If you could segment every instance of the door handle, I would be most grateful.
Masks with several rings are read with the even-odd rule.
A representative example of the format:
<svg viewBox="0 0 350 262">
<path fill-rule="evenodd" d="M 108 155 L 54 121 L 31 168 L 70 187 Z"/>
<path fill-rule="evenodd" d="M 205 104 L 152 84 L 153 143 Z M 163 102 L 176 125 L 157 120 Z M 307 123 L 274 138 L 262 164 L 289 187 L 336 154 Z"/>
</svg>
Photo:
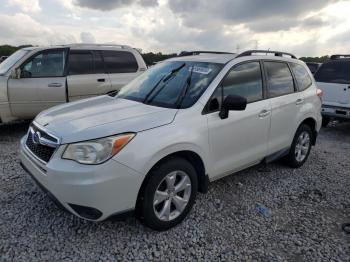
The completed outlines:
<svg viewBox="0 0 350 262">
<path fill-rule="evenodd" d="M 297 105 L 299 105 L 303 103 L 305 101 L 302 99 L 297 99 L 296 104 Z"/>
<path fill-rule="evenodd" d="M 62 83 L 50 83 L 49 82 L 48 87 L 62 87 Z"/>
<path fill-rule="evenodd" d="M 97 79 L 97 82 L 105 82 L 105 79 L 101 78 L 102 79 Z"/>
<path fill-rule="evenodd" d="M 270 111 L 263 109 L 265 110 L 262 110 L 258 116 L 261 118 L 268 116 L 270 113 Z"/>
</svg>

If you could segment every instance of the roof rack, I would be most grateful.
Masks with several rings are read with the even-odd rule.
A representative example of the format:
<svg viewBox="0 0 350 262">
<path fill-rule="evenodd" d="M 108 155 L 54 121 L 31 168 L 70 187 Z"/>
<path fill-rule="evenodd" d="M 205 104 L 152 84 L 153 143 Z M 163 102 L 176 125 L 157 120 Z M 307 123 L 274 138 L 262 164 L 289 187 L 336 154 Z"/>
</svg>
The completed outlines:
<svg viewBox="0 0 350 262">
<path fill-rule="evenodd" d="M 336 54 L 337 55 L 333 55 L 329 58 L 332 60 L 341 59 L 346 58 L 350 58 L 350 55 L 346 55 Z"/>
<path fill-rule="evenodd" d="M 282 57 L 285 55 L 289 56 L 294 59 L 296 59 L 298 58 L 294 55 L 290 53 L 277 51 L 263 50 L 250 50 L 243 52 L 236 57 L 236 58 L 246 56 L 251 56 L 256 53 L 266 54 L 274 54 L 275 56 Z"/>
<path fill-rule="evenodd" d="M 95 46 L 108 47 L 112 47 L 127 48 L 131 48 L 131 47 L 126 45 L 110 44 L 102 44 L 86 43 L 71 43 L 73 44 L 68 44 L 63 46 L 69 46 L 82 47 Z"/>
<path fill-rule="evenodd" d="M 225 52 L 209 51 L 183 51 L 177 56 L 189 56 L 203 54 L 233 54 L 235 53 Z"/>
</svg>

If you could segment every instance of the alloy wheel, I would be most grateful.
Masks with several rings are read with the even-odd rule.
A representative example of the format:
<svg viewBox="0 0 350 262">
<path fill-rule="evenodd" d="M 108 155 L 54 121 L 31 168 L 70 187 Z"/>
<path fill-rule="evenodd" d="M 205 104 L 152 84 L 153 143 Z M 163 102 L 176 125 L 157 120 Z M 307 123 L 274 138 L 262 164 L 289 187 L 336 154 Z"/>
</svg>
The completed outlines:
<svg viewBox="0 0 350 262">
<path fill-rule="evenodd" d="M 304 131 L 302 132 L 301 132 L 298 138 L 295 148 L 295 158 L 298 162 L 302 162 L 306 157 L 308 153 L 310 146 L 310 136 L 308 132 Z"/>
<path fill-rule="evenodd" d="M 165 221 L 170 221 L 175 219 L 182 214 L 186 207 L 190 199 L 191 195 L 192 186 L 190 178 L 185 172 L 181 171 L 173 171 L 165 176 L 158 186 L 155 192 L 153 203 L 154 211 L 158 219 Z"/>
</svg>

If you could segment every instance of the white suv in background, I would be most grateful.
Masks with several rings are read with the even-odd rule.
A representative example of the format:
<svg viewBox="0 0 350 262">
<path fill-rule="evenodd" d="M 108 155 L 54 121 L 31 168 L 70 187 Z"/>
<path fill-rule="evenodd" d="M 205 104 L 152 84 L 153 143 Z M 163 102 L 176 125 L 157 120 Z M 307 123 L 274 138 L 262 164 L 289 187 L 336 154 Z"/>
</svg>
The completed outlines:
<svg viewBox="0 0 350 262">
<path fill-rule="evenodd" d="M 323 126 L 327 126 L 331 119 L 336 119 L 344 121 L 350 121 L 350 55 L 334 55 L 330 57 L 330 60 L 324 63 L 315 74 L 315 78 L 317 82 L 317 84 L 324 92 L 322 108 L 323 122 L 322 121 Z"/>
<path fill-rule="evenodd" d="M 81 99 L 115 92 L 146 70 L 145 62 L 138 51 L 128 46 L 116 45 L 82 44 L 70 44 L 72 45 L 45 47 L 31 47 L 20 49 L 0 64 L 0 122 L 6 122 L 17 119 L 32 119 L 41 111 L 56 105 Z"/>
<path fill-rule="evenodd" d="M 95 221 L 100 221 L 112 216 L 135 211 L 138 218 L 146 225 L 157 230 L 164 230 L 176 225 L 183 220 L 193 205 L 198 191 L 206 193 L 209 182 L 262 162 L 267 163 L 283 157 L 291 167 L 300 167 L 306 161 L 321 125 L 321 92 L 317 89 L 311 73 L 305 63 L 286 53 L 265 51 L 273 56 L 259 55 L 260 51 L 248 51 L 239 55 L 227 53 L 209 52 L 194 52 L 159 63 L 123 88 L 116 97 L 102 96 L 55 107 L 39 114 L 30 127 L 28 133 L 21 141 L 21 161 L 23 166 L 44 189 L 63 207 L 79 217 Z"/>
</svg>

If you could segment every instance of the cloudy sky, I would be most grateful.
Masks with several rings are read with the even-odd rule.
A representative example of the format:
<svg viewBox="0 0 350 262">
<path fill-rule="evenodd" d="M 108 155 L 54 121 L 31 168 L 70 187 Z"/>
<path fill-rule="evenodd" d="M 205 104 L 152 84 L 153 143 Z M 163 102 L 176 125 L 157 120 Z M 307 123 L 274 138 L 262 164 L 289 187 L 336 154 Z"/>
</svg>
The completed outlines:
<svg viewBox="0 0 350 262">
<path fill-rule="evenodd" d="M 215 50 L 237 52 L 258 47 L 260 49 L 274 49 L 292 52 L 299 56 L 311 56 L 350 52 L 350 1 L 323 0 L 170 0 L 0 0 L 0 44 L 22 45 L 20 44 L 49 45 L 81 42 L 90 43 L 108 43 L 125 44 L 147 51 L 159 51 L 167 53 L 185 50 Z"/>
</svg>

